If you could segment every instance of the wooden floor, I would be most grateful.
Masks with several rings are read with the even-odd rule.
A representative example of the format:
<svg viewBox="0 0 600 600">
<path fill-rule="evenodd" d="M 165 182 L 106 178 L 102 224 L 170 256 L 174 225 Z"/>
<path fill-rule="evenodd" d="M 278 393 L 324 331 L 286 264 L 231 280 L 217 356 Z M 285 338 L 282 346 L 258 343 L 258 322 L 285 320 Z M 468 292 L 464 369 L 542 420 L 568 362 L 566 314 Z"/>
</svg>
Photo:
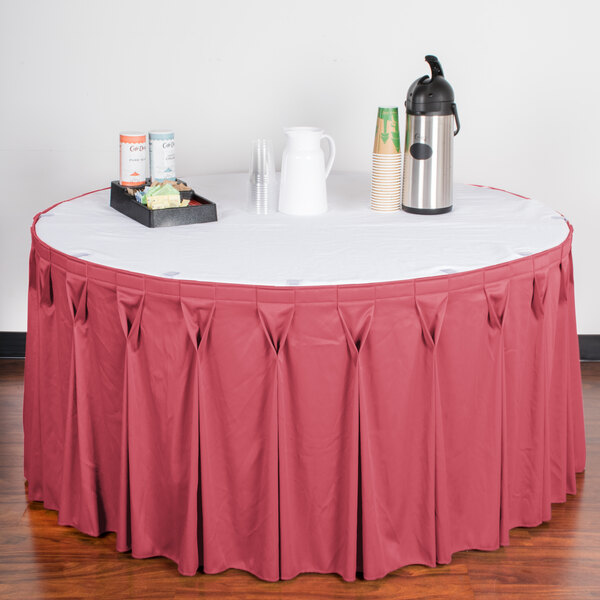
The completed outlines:
<svg viewBox="0 0 600 600">
<path fill-rule="evenodd" d="M 160 558 L 136 560 L 129 555 L 116 552 L 114 534 L 93 538 L 57 524 L 57 512 L 44 510 L 41 503 L 27 503 L 22 469 L 23 453 L 21 416 L 23 388 L 23 360 L 0 360 L 0 598 L 157 598 L 281 599 L 304 598 L 315 600 L 330 599 L 471 598 L 560 598 L 577 600 L 600 597 L 600 363 L 582 363 L 588 449 L 587 471 L 578 476 L 578 494 L 562 505 L 554 505 L 551 521 L 536 528 L 512 530 L 510 546 L 493 552 L 468 551 L 456 554 L 450 565 L 433 568 L 414 566 L 401 569 L 379 581 L 347 583 L 336 575 L 301 575 L 289 582 L 267 583 L 234 569 L 220 575 L 179 576 L 173 562 Z"/>
</svg>

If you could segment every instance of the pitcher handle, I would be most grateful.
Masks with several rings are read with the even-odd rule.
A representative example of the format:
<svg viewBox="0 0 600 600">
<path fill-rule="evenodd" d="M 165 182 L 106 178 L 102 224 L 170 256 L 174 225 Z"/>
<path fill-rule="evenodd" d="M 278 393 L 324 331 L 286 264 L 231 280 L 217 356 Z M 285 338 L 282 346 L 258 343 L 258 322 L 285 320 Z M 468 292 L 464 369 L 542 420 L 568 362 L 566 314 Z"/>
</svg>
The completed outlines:
<svg viewBox="0 0 600 600">
<path fill-rule="evenodd" d="M 326 134 L 322 134 L 321 139 L 326 138 L 329 144 L 329 158 L 327 164 L 325 168 L 325 180 L 329 176 L 334 160 L 336 152 L 336 148 L 335 143 L 333 139 L 330 135 Z"/>
</svg>

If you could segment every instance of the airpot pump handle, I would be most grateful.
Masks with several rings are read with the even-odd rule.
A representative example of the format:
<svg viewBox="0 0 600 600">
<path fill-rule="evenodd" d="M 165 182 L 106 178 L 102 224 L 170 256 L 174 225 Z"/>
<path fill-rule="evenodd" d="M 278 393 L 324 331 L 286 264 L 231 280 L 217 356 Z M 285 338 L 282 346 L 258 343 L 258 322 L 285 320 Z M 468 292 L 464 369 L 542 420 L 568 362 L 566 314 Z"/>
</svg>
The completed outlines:
<svg viewBox="0 0 600 600">
<path fill-rule="evenodd" d="M 432 75 L 432 79 L 438 76 L 444 77 L 443 71 L 440 63 L 437 57 L 432 55 L 428 55 L 424 57 L 426 61 L 429 65 L 431 69 Z"/>
<path fill-rule="evenodd" d="M 453 114 L 455 118 L 457 128 L 454 132 L 454 136 L 456 136 L 460 130 L 460 121 L 458 115 L 457 108 L 455 103 L 452 103 L 451 106 Z"/>
</svg>

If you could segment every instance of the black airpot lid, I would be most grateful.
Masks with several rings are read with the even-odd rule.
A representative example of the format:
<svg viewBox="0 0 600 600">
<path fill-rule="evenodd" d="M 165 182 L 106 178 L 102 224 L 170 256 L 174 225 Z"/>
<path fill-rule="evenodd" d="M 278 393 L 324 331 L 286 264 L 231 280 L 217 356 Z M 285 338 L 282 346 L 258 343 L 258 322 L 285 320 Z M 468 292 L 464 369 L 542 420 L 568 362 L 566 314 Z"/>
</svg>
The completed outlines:
<svg viewBox="0 0 600 600">
<path fill-rule="evenodd" d="M 409 88 L 405 105 L 408 114 L 421 115 L 448 115 L 453 114 L 454 93 L 452 87 L 444 77 L 443 71 L 439 60 L 434 55 L 427 55 L 425 58 L 431 69 L 431 76 L 425 75 L 414 82 Z"/>
</svg>

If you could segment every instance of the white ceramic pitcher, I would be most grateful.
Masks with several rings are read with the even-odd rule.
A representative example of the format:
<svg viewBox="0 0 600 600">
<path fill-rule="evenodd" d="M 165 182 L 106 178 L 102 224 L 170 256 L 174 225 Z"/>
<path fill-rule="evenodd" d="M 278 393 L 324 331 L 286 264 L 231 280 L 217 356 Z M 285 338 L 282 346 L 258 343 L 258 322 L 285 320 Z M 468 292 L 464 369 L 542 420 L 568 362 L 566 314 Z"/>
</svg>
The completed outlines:
<svg viewBox="0 0 600 600">
<path fill-rule="evenodd" d="M 292 127 L 283 129 L 287 136 L 287 140 L 282 159 L 279 204 L 279 212 L 295 215 L 313 215 L 327 212 L 326 179 L 330 172 L 335 156 L 335 141 L 321 129 L 316 127 Z M 330 147 L 329 158 L 326 165 L 320 143 L 323 138 L 327 139 Z"/>
</svg>

